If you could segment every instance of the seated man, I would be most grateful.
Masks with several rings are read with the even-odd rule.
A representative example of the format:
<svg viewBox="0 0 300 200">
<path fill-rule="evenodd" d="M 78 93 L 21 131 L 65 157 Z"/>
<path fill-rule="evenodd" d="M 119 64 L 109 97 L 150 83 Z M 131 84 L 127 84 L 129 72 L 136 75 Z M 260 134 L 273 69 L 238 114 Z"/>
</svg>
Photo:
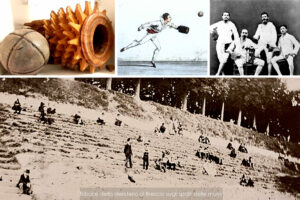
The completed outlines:
<svg viewBox="0 0 300 200">
<path fill-rule="evenodd" d="M 231 150 L 234 149 L 231 142 L 229 142 L 227 146 L 227 149 Z"/>
<path fill-rule="evenodd" d="M 42 101 L 38 109 L 38 110 L 40 113 L 40 120 L 46 122 L 46 117 L 45 119 L 46 114 L 44 110 L 45 105 L 44 104 Z"/>
<path fill-rule="evenodd" d="M 246 29 L 242 29 L 241 33 L 240 44 L 233 48 L 231 46 L 229 52 L 232 48 L 234 50 L 231 52 L 231 57 L 237 65 L 240 75 L 244 75 L 244 64 L 249 63 L 247 64 L 252 64 L 257 66 L 255 73 L 255 75 L 259 75 L 265 63 L 262 59 L 258 58 L 259 56 L 257 52 L 256 54 L 256 49 L 258 49 L 258 46 L 252 41 L 248 38 L 248 30 Z M 234 43 L 231 44 L 234 45 Z"/>
<path fill-rule="evenodd" d="M 16 111 L 15 112 L 15 113 L 20 114 L 21 112 L 21 105 L 19 101 L 19 99 L 17 99 L 14 103 L 13 107 L 11 108 Z"/>
<path fill-rule="evenodd" d="M 76 114 L 75 114 L 73 119 L 74 123 L 79 124 L 81 117 L 80 115 Z"/>
<path fill-rule="evenodd" d="M 156 161 L 155 159 L 155 164 L 156 164 L 155 168 L 159 170 L 160 170 L 160 171 L 165 173 L 166 172 L 166 168 L 165 164 L 162 163 L 162 159 L 157 159 Z"/>
<path fill-rule="evenodd" d="M 117 116 L 115 120 L 115 125 L 117 126 L 121 126 L 122 122 L 120 119 L 120 114 L 117 114 Z"/>
<path fill-rule="evenodd" d="M 173 162 L 173 158 L 171 157 L 170 161 L 169 158 L 166 163 L 168 169 L 175 170 L 176 170 L 176 163 Z"/>
<path fill-rule="evenodd" d="M 232 148 L 230 155 L 230 157 L 235 158 L 236 158 L 237 155 L 234 148 Z"/>
<path fill-rule="evenodd" d="M 25 174 L 22 174 L 19 181 L 16 186 L 17 187 L 21 190 L 22 190 L 23 194 L 27 194 L 28 195 L 32 194 L 31 186 L 30 181 L 29 175 L 30 171 L 30 170 L 27 169 L 24 173 Z"/>
<path fill-rule="evenodd" d="M 244 144 L 241 144 L 238 149 L 239 151 L 244 153 L 248 153 L 248 152 Z"/>
<path fill-rule="evenodd" d="M 253 187 L 254 187 L 254 181 L 250 178 L 249 178 L 247 183 L 246 186 Z"/>
<path fill-rule="evenodd" d="M 105 125 L 104 114 L 105 113 L 102 113 L 102 117 L 100 117 L 102 118 L 98 117 L 97 122 L 99 125 Z"/>
<path fill-rule="evenodd" d="M 244 174 L 243 174 L 242 178 L 240 180 L 240 185 L 245 186 L 247 185 L 247 181 Z"/>
<path fill-rule="evenodd" d="M 48 107 L 47 110 L 47 114 L 55 114 L 56 113 L 56 109 L 51 109 L 51 107 Z"/>
<path fill-rule="evenodd" d="M 252 158 L 250 157 L 249 156 L 249 160 L 243 159 L 242 161 L 242 165 L 244 165 L 244 166 L 253 168 Z"/>
<path fill-rule="evenodd" d="M 293 75 L 294 71 L 294 62 L 293 60 L 294 58 L 297 54 L 299 50 L 300 45 L 298 41 L 295 39 L 296 38 L 288 33 L 287 32 L 287 26 L 285 25 L 281 25 L 280 28 L 281 36 L 278 41 L 279 55 L 275 56 L 271 59 L 271 62 L 278 75 L 282 75 L 282 74 L 277 63 L 277 61 L 284 59 L 286 59 L 288 63 L 289 67 L 290 75 Z"/>
<path fill-rule="evenodd" d="M 159 129 L 160 133 L 165 133 L 166 128 L 163 122 Z"/>
<path fill-rule="evenodd" d="M 182 125 L 179 121 L 178 125 L 177 129 L 178 127 L 178 134 L 181 135 L 182 135 L 183 127 L 182 129 Z"/>
</svg>

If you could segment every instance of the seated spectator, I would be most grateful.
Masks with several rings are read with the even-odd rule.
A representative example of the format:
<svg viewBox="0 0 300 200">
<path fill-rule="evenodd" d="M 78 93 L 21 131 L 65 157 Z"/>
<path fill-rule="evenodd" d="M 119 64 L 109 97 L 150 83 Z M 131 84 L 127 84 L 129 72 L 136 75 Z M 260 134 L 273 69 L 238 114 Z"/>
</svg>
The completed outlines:
<svg viewBox="0 0 300 200">
<path fill-rule="evenodd" d="M 165 133 L 166 129 L 165 125 L 164 124 L 163 122 L 159 129 L 160 134 L 161 133 Z"/>
<path fill-rule="evenodd" d="M 21 105 L 19 101 L 19 99 L 17 99 L 14 103 L 13 107 L 12 108 L 15 112 L 13 113 L 21 114 Z"/>
<path fill-rule="evenodd" d="M 233 146 L 231 142 L 229 142 L 227 146 L 227 149 L 232 150 L 233 148 Z"/>
<path fill-rule="evenodd" d="M 102 118 L 98 117 L 97 122 L 99 125 L 105 125 L 104 114 L 103 112 L 101 117 Z"/>
<path fill-rule="evenodd" d="M 247 185 L 247 181 L 244 174 L 243 174 L 242 178 L 240 180 L 240 185 L 245 186 Z"/>
<path fill-rule="evenodd" d="M 122 125 L 122 121 L 120 119 L 120 114 L 117 114 L 117 116 L 115 120 L 115 125 L 117 126 L 121 126 Z"/>
<path fill-rule="evenodd" d="M 234 148 L 231 150 L 230 157 L 235 158 L 236 158 L 237 155 Z"/>
<path fill-rule="evenodd" d="M 241 144 L 238 149 L 239 151 L 244 153 L 248 153 L 247 149 L 244 144 Z"/>
<path fill-rule="evenodd" d="M 20 177 L 20 179 L 16 186 L 17 187 L 24 193 L 22 194 L 26 194 L 28 195 L 32 194 L 31 186 L 30 181 L 29 175 L 30 171 L 30 170 L 27 169 Z"/>
</svg>

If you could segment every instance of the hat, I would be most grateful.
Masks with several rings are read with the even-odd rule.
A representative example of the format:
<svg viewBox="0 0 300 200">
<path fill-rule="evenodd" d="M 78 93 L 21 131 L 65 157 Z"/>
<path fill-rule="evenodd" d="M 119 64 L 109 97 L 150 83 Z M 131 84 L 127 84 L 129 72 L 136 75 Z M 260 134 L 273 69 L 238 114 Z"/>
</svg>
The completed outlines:
<svg viewBox="0 0 300 200">
<path fill-rule="evenodd" d="M 31 170 L 27 169 L 26 168 L 25 173 L 29 173 L 28 174 L 31 172 L 29 171 Z"/>
</svg>

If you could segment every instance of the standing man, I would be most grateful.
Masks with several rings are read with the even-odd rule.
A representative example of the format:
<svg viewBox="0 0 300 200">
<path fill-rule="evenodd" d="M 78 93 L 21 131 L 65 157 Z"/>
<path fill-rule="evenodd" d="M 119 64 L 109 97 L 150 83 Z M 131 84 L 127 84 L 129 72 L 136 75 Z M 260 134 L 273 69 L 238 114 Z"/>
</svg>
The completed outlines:
<svg viewBox="0 0 300 200">
<path fill-rule="evenodd" d="M 265 51 L 266 56 L 268 65 L 268 75 L 271 75 L 271 71 L 272 67 L 271 60 L 273 54 L 273 50 L 276 46 L 277 36 L 276 28 L 273 23 L 269 21 L 269 17 L 268 13 L 264 12 L 262 14 L 261 12 L 261 17 L 262 23 L 258 25 L 258 27 L 254 36 L 252 37 L 257 40 L 258 40 L 258 44 L 259 48 L 258 53 L 259 55 L 261 51 Z"/>
<path fill-rule="evenodd" d="M 245 63 L 251 63 L 257 66 L 255 73 L 255 75 L 259 75 L 265 63 L 262 59 L 257 58 L 259 55 L 257 53 L 258 46 L 250 39 L 248 37 L 248 30 L 246 29 L 242 29 L 241 33 L 240 44 L 240 48 L 235 48 L 234 54 L 235 56 L 233 57 L 232 55 L 232 57 L 236 64 L 238 68 L 240 75 L 244 75 L 244 71 L 243 67 Z"/>
<path fill-rule="evenodd" d="M 149 154 L 147 146 L 150 144 L 146 143 L 144 144 L 145 146 L 145 150 L 143 156 L 143 169 L 148 170 L 149 162 Z"/>
<path fill-rule="evenodd" d="M 121 49 L 120 52 L 124 52 L 124 51 L 129 49 L 146 43 L 150 41 L 152 42 L 155 47 L 153 54 L 151 63 L 154 68 L 156 68 L 155 61 L 156 58 L 161 48 L 159 41 L 157 37 L 159 33 L 160 33 L 167 28 L 172 28 L 176 29 L 179 28 L 172 23 L 170 23 L 172 19 L 169 13 L 164 13 L 159 20 L 153 21 L 143 24 L 142 25 L 138 27 L 138 31 L 140 31 L 144 29 L 146 29 L 146 33 L 141 39 L 137 40 L 135 40 L 127 46 Z"/>
<path fill-rule="evenodd" d="M 230 18 L 230 13 L 225 11 L 222 16 L 222 21 L 220 21 L 210 26 L 210 31 L 211 33 L 216 32 L 218 33 L 218 38 L 216 38 L 217 42 L 216 45 L 216 49 L 217 55 L 219 62 L 219 67 L 216 76 L 219 76 L 222 71 L 224 66 L 227 61 L 229 56 L 229 51 L 228 53 L 227 49 L 233 41 L 238 41 L 239 37 L 235 24 L 229 20 Z M 238 44 L 238 42 L 235 43 Z"/>
<path fill-rule="evenodd" d="M 280 71 L 279 67 L 277 63 L 278 60 L 285 59 L 287 60 L 289 67 L 290 75 L 293 75 L 294 71 L 294 62 L 293 60 L 296 55 L 297 55 L 300 46 L 298 41 L 296 40 L 294 36 L 287 33 L 287 26 L 285 25 L 281 25 L 280 27 L 281 37 L 279 38 L 278 47 L 280 51 L 280 55 L 276 56 L 274 56 L 271 60 L 271 62 L 275 70 L 277 71 L 278 75 L 282 75 Z"/>
<path fill-rule="evenodd" d="M 127 139 L 127 144 L 125 145 L 124 152 L 126 158 L 125 163 L 125 167 L 128 167 L 128 162 L 129 164 L 129 168 L 132 168 L 132 159 L 131 161 L 132 152 L 130 140 L 130 138 Z"/>
</svg>

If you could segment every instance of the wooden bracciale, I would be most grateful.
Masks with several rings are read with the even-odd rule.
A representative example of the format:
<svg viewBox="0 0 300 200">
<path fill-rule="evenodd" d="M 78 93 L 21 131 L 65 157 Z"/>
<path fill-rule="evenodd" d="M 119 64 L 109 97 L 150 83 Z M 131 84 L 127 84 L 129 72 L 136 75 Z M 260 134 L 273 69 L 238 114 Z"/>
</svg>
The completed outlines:
<svg viewBox="0 0 300 200">
<path fill-rule="evenodd" d="M 80 71 L 84 71 L 88 68 L 92 74 L 98 66 L 101 71 L 103 65 L 106 63 L 113 53 L 114 39 L 114 35 L 111 21 L 109 19 L 106 15 L 106 10 L 100 11 L 99 8 L 98 2 L 95 2 L 94 9 L 92 9 L 90 2 L 85 1 L 85 10 L 83 12 L 79 3 L 76 6 L 75 12 L 73 12 L 70 6 L 66 7 L 66 13 L 63 8 L 60 8 L 57 14 L 53 11 L 51 12 L 49 20 L 38 20 L 27 23 L 24 25 L 28 26 L 44 35 L 49 43 L 50 50 L 50 54 L 53 58 L 54 64 L 60 64 L 64 67 L 67 67 L 71 69 L 76 69 L 76 66 L 79 66 Z"/>
</svg>

